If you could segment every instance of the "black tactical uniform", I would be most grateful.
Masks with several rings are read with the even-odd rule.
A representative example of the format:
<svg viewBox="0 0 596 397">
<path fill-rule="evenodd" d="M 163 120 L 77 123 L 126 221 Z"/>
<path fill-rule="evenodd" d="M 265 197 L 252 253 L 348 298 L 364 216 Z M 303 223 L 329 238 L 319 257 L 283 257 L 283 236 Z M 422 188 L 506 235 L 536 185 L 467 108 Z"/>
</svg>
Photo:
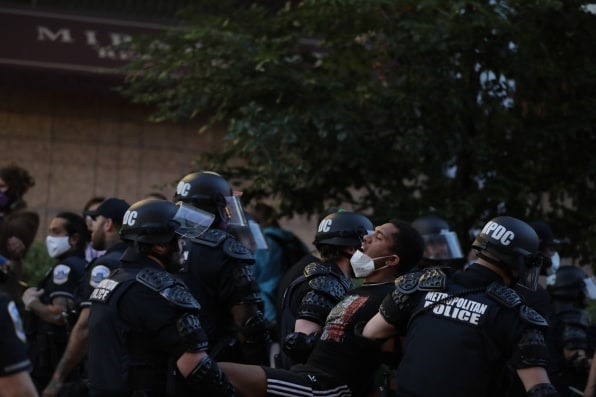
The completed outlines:
<svg viewBox="0 0 596 397">
<path fill-rule="evenodd" d="M 122 258 L 121 268 L 114 271 L 110 277 L 102 281 L 89 297 L 92 303 L 89 320 L 90 333 L 89 338 L 89 379 L 92 396 L 130 396 L 137 392 L 139 396 L 162 396 L 179 394 L 174 377 L 174 358 L 182 353 L 183 347 L 176 326 L 177 319 L 187 312 L 196 313 L 200 307 L 184 286 L 152 260 L 136 253 L 134 249 L 129 249 Z"/>
<path fill-rule="evenodd" d="M 291 283 L 286 290 L 282 303 L 282 307 L 280 327 L 280 340 L 285 341 L 286 337 L 294 332 L 296 320 L 301 319 L 309 320 L 321 326 L 325 326 L 325 321 L 330 311 L 354 285 L 350 279 L 344 275 L 340 268 L 333 262 L 322 263 L 314 262 L 305 266 L 303 274 Z M 276 366 L 288 369 L 291 365 L 291 360 L 282 353 L 279 361 Z M 295 361 L 302 362 L 308 357 L 294 357 Z"/>
<path fill-rule="evenodd" d="M 28 371 L 31 367 L 31 363 L 27 354 L 26 339 L 18 309 L 16 305 L 7 294 L 0 292 L 0 376 L 6 376 L 23 371 Z"/>
<path fill-rule="evenodd" d="M 554 283 L 547 288 L 552 300 L 552 312 L 549 322 L 550 326 L 547 339 L 547 343 L 549 347 L 549 363 L 548 367 L 549 377 L 564 397 L 576 395 L 569 387 L 580 390 L 584 390 L 590 368 L 589 358 L 593 357 L 594 347 L 590 344 L 589 332 L 591 325 L 591 319 L 585 308 L 587 303 L 587 295 L 584 280 L 587 276 L 580 268 L 573 266 L 563 266 L 556 271 Z M 564 354 L 568 351 L 568 357 Z"/>
<path fill-rule="evenodd" d="M 165 200 L 143 200 L 132 205 L 124 215 L 121 238 L 128 243 L 128 247 L 121 259 L 121 266 L 95 288 L 90 297 L 91 305 L 89 317 L 89 380 L 91 395 L 116 397 L 121 396 L 179 396 L 188 395 L 188 390 L 192 389 L 195 396 L 198 390 L 210 394 L 209 386 L 228 388 L 223 375 L 204 352 L 208 348 L 207 338 L 198 318 L 199 304 L 184 285 L 171 274 L 180 267 L 180 236 L 185 235 L 193 238 L 204 232 L 213 219 L 212 215 L 183 204 L 177 205 Z M 181 376 L 178 370 L 177 361 L 182 359 L 195 365 L 192 371 Z M 207 384 L 201 389 L 197 389 L 196 383 Z"/>
<path fill-rule="evenodd" d="M 472 264 L 467 271 L 455 274 L 452 279 L 447 279 L 440 269 L 430 269 L 401 277 L 391 299 L 387 299 L 381 308 L 381 313 L 385 319 L 396 327 L 399 334 L 404 335 L 408 331 L 404 347 L 404 353 L 398 371 L 399 396 L 431 396 L 444 395 L 446 391 L 454 392 L 459 396 L 490 396 L 492 391 L 500 385 L 507 360 L 513 356 L 519 359 L 514 363 L 518 368 L 529 362 L 544 366 L 546 362 L 546 347 L 543 334 L 547 326 L 546 321 L 532 309 L 524 305 L 518 295 L 511 289 L 505 286 L 497 274 L 486 268 Z M 525 342 L 531 339 L 542 342 L 536 345 L 532 351 L 526 350 Z"/>
<path fill-rule="evenodd" d="M 545 319 L 525 304 L 514 290 L 505 285 L 504 280 L 519 276 L 523 282 L 535 281 L 538 273 L 540 264 L 537 257 L 538 237 L 531 227 L 518 219 L 503 216 L 495 218 L 486 224 L 472 245 L 478 252 L 478 263 L 473 263 L 464 271 L 458 272 L 449 277 L 439 268 L 430 268 L 404 275 L 396 280 L 396 289 L 383 301 L 379 312 L 383 319 L 395 328 L 395 334 L 406 337 L 401 361 L 397 371 L 398 397 L 427 397 L 444 395 L 464 397 L 496 396 L 500 394 L 508 363 L 516 370 L 525 369 L 530 371 L 523 374 L 531 381 L 544 377 L 548 354 L 545 337 L 548 325 Z M 551 384 L 539 381 L 528 390 L 528 396 L 559 396 Z M 373 329 L 365 329 L 365 336 L 374 336 Z"/>
<path fill-rule="evenodd" d="M 295 332 L 296 320 L 305 320 L 318 325 L 322 328 L 330 311 L 343 297 L 350 290 L 354 287 L 350 279 L 334 261 L 351 256 L 346 249 L 356 249 L 361 246 L 363 237 L 372 232 L 374 228 L 371 221 L 363 215 L 355 212 L 344 211 L 328 215 L 319 223 L 314 243 L 321 255 L 322 261 L 316 261 L 309 264 L 304 267 L 303 275 L 294 280 L 285 290 L 280 309 L 281 314 L 278 319 L 280 334 L 279 339 L 282 345 L 282 350 L 276 357 L 275 367 L 288 369 L 295 363 L 304 363 L 317 340 L 319 335 L 315 333 L 308 335 L 301 332 Z"/>
<path fill-rule="evenodd" d="M 251 361 L 251 357 L 245 357 L 236 338 L 237 330 L 234 325 L 230 310 L 233 306 L 247 303 L 252 304 L 261 304 L 261 298 L 258 286 L 250 268 L 254 263 L 254 259 L 250 251 L 244 246 L 231 234 L 219 229 L 210 229 L 198 238 L 191 240 L 187 240 L 185 256 L 187 255 L 182 271 L 177 275 L 188 287 L 191 292 L 201 303 L 201 320 L 209 338 L 210 350 L 210 355 L 219 361 L 229 361 L 242 362 Z"/>
<path fill-rule="evenodd" d="M 45 322 L 30 311 L 25 317 L 26 331 L 30 358 L 33 364 L 32 379 L 39 389 L 49 382 L 54 370 L 64 351 L 68 340 L 68 330 L 66 325 L 59 326 Z M 44 293 L 39 298 L 44 305 L 48 305 L 56 297 L 64 297 L 75 300 L 74 293 L 81 279 L 86 263 L 83 250 L 70 251 L 60 258 L 59 262 L 51 268 L 38 285 L 38 289 L 44 289 Z"/>
<path fill-rule="evenodd" d="M 202 304 L 201 320 L 209 338 L 209 355 L 218 361 L 228 361 L 252 364 L 269 364 L 270 337 L 262 311 L 263 304 L 258 284 L 251 269 L 255 262 L 252 253 L 238 241 L 237 237 L 229 232 L 234 227 L 246 227 L 246 220 L 238 197 L 234 195 L 228 182 L 219 174 L 207 170 L 186 175 L 179 183 L 173 200 L 185 202 L 216 216 L 209 230 L 196 238 L 186 240 L 183 269 L 178 275 L 188 287 L 191 292 Z"/>
</svg>

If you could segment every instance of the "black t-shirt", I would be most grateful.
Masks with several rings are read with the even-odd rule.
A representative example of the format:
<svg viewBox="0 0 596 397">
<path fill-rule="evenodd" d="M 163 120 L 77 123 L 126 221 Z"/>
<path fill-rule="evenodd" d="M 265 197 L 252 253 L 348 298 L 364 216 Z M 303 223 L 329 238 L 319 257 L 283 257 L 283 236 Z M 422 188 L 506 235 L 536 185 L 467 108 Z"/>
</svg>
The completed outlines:
<svg viewBox="0 0 596 397">
<path fill-rule="evenodd" d="M 0 376 L 5 376 L 24 371 L 29 371 L 31 364 L 27 352 L 25 334 L 23 330 L 23 325 L 17 307 L 7 294 L 0 292 Z"/>
<path fill-rule="evenodd" d="M 308 372 L 319 371 L 328 374 L 340 384 L 347 384 L 355 395 L 364 395 L 373 391 L 373 376 L 381 362 L 380 354 L 375 354 L 374 347 L 367 343 L 360 337 L 355 337 L 355 327 L 359 324 L 364 324 L 376 314 L 384 297 L 394 289 L 394 283 L 388 283 L 365 285 L 351 290 L 330 312 L 319 341 L 309 357 L 305 365 L 296 365 L 292 369 L 298 372 Z"/>
</svg>

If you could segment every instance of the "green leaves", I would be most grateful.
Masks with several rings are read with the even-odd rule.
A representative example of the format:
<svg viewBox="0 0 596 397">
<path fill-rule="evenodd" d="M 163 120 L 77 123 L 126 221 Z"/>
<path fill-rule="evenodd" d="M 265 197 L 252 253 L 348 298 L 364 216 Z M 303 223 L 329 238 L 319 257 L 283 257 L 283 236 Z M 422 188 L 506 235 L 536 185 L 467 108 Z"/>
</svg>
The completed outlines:
<svg viewBox="0 0 596 397">
<path fill-rule="evenodd" d="M 540 217 L 549 220 L 558 234 L 569 236 L 573 243 L 566 254 L 588 259 L 596 243 L 596 216 L 593 212 L 596 138 L 594 108 L 596 63 L 594 15 L 582 12 L 579 1 L 515 0 L 505 2 L 422 0 L 381 1 L 377 0 L 286 2 L 275 8 L 224 1 L 206 1 L 187 15 L 188 24 L 173 29 L 155 45 L 155 39 L 133 42 L 143 56 L 131 64 L 129 82 L 124 91 L 132 100 L 156 106 L 155 120 L 181 120 L 201 116 L 224 125 L 226 136 L 221 151 L 202 154 L 198 160 L 202 168 L 214 169 L 235 180 L 245 181 L 245 200 L 269 196 L 279 200 L 284 214 L 317 214 L 331 204 L 368 212 L 378 222 L 393 217 L 412 219 L 423 212 L 438 211 L 463 235 L 496 214 L 504 213 L 530 220 Z"/>
</svg>

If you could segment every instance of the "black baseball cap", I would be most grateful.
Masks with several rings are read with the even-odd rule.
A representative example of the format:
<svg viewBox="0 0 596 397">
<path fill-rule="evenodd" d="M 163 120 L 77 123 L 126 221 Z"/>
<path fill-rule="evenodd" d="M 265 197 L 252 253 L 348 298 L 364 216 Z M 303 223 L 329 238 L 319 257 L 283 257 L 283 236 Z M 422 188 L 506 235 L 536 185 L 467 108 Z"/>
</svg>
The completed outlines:
<svg viewBox="0 0 596 397">
<path fill-rule="evenodd" d="M 539 238 L 540 244 L 540 248 L 560 245 L 563 241 L 560 239 L 555 237 L 550 226 L 546 222 L 538 220 L 540 221 L 529 222 L 529 225 L 534 229 L 537 234 Z"/>
<path fill-rule="evenodd" d="M 114 223 L 118 225 L 122 225 L 123 218 L 125 213 L 130 206 L 126 201 L 118 198 L 107 198 L 94 210 L 89 211 L 85 211 L 83 214 L 92 218 L 94 218 L 100 215 L 106 218 L 110 218 Z"/>
</svg>

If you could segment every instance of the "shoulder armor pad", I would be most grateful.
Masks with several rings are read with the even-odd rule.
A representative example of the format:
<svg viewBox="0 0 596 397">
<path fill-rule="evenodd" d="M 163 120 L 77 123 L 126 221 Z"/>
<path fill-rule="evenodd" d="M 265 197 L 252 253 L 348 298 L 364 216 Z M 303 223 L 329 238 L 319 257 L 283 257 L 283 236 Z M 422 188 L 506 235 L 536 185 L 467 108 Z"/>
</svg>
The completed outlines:
<svg viewBox="0 0 596 397">
<path fill-rule="evenodd" d="M 404 294 L 410 294 L 414 292 L 418 289 L 418 283 L 421 276 L 423 272 L 413 272 L 411 273 L 407 273 L 397 278 L 395 282 L 396 289 L 400 292 Z"/>
<path fill-rule="evenodd" d="M 489 285 L 486 291 L 487 295 L 498 302 L 503 306 L 509 308 L 513 308 L 517 306 L 522 304 L 522 301 L 518 294 L 512 289 L 506 286 L 499 283 L 494 282 Z"/>
<path fill-rule="evenodd" d="M 201 306 L 185 287 L 182 283 L 177 280 L 173 275 L 165 271 L 151 268 L 144 268 L 136 276 L 136 281 L 144 285 L 157 292 L 169 302 L 175 306 L 187 309 L 199 310 Z"/>
<path fill-rule="evenodd" d="M 315 277 L 308 280 L 309 287 L 318 292 L 321 292 L 334 298 L 338 300 L 344 297 L 344 296 L 351 286 L 346 283 L 342 283 L 340 279 L 334 275 L 328 274 L 330 275 L 324 276 Z"/>
<path fill-rule="evenodd" d="M 228 233 L 220 229 L 209 229 L 203 233 L 199 236 L 190 240 L 193 242 L 202 245 L 210 246 L 211 247 L 215 247 L 221 244 L 229 235 Z"/>
<path fill-rule="evenodd" d="M 313 262 L 307 265 L 306 265 L 304 269 L 303 274 L 307 279 L 318 276 L 323 275 L 329 274 L 331 271 L 329 267 L 321 263 L 315 262 Z"/>
<path fill-rule="evenodd" d="M 519 310 L 520 316 L 525 322 L 542 327 L 548 327 L 548 322 L 540 314 L 533 309 L 526 305 L 521 305 Z"/>
<path fill-rule="evenodd" d="M 195 310 L 197 311 L 201 309 L 201 307 L 199 303 L 186 288 L 179 284 L 161 291 L 160 294 L 167 300 L 174 305 L 186 309 Z"/>
<path fill-rule="evenodd" d="M 444 272 L 439 268 L 429 268 L 424 270 L 418 281 L 418 290 L 425 291 L 440 291 L 445 289 L 446 281 L 446 276 Z"/>
<path fill-rule="evenodd" d="M 251 262 L 254 262 L 254 257 L 250 250 L 234 238 L 229 238 L 224 241 L 223 250 L 225 254 L 233 258 Z"/>
<path fill-rule="evenodd" d="M 178 283 L 176 279 L 170 274 L 165 271 L 151 268 L 143 268 L 136 276 L 136 281 L 150 288 L 155 291 L 159 292 Z"/>
</svg>

